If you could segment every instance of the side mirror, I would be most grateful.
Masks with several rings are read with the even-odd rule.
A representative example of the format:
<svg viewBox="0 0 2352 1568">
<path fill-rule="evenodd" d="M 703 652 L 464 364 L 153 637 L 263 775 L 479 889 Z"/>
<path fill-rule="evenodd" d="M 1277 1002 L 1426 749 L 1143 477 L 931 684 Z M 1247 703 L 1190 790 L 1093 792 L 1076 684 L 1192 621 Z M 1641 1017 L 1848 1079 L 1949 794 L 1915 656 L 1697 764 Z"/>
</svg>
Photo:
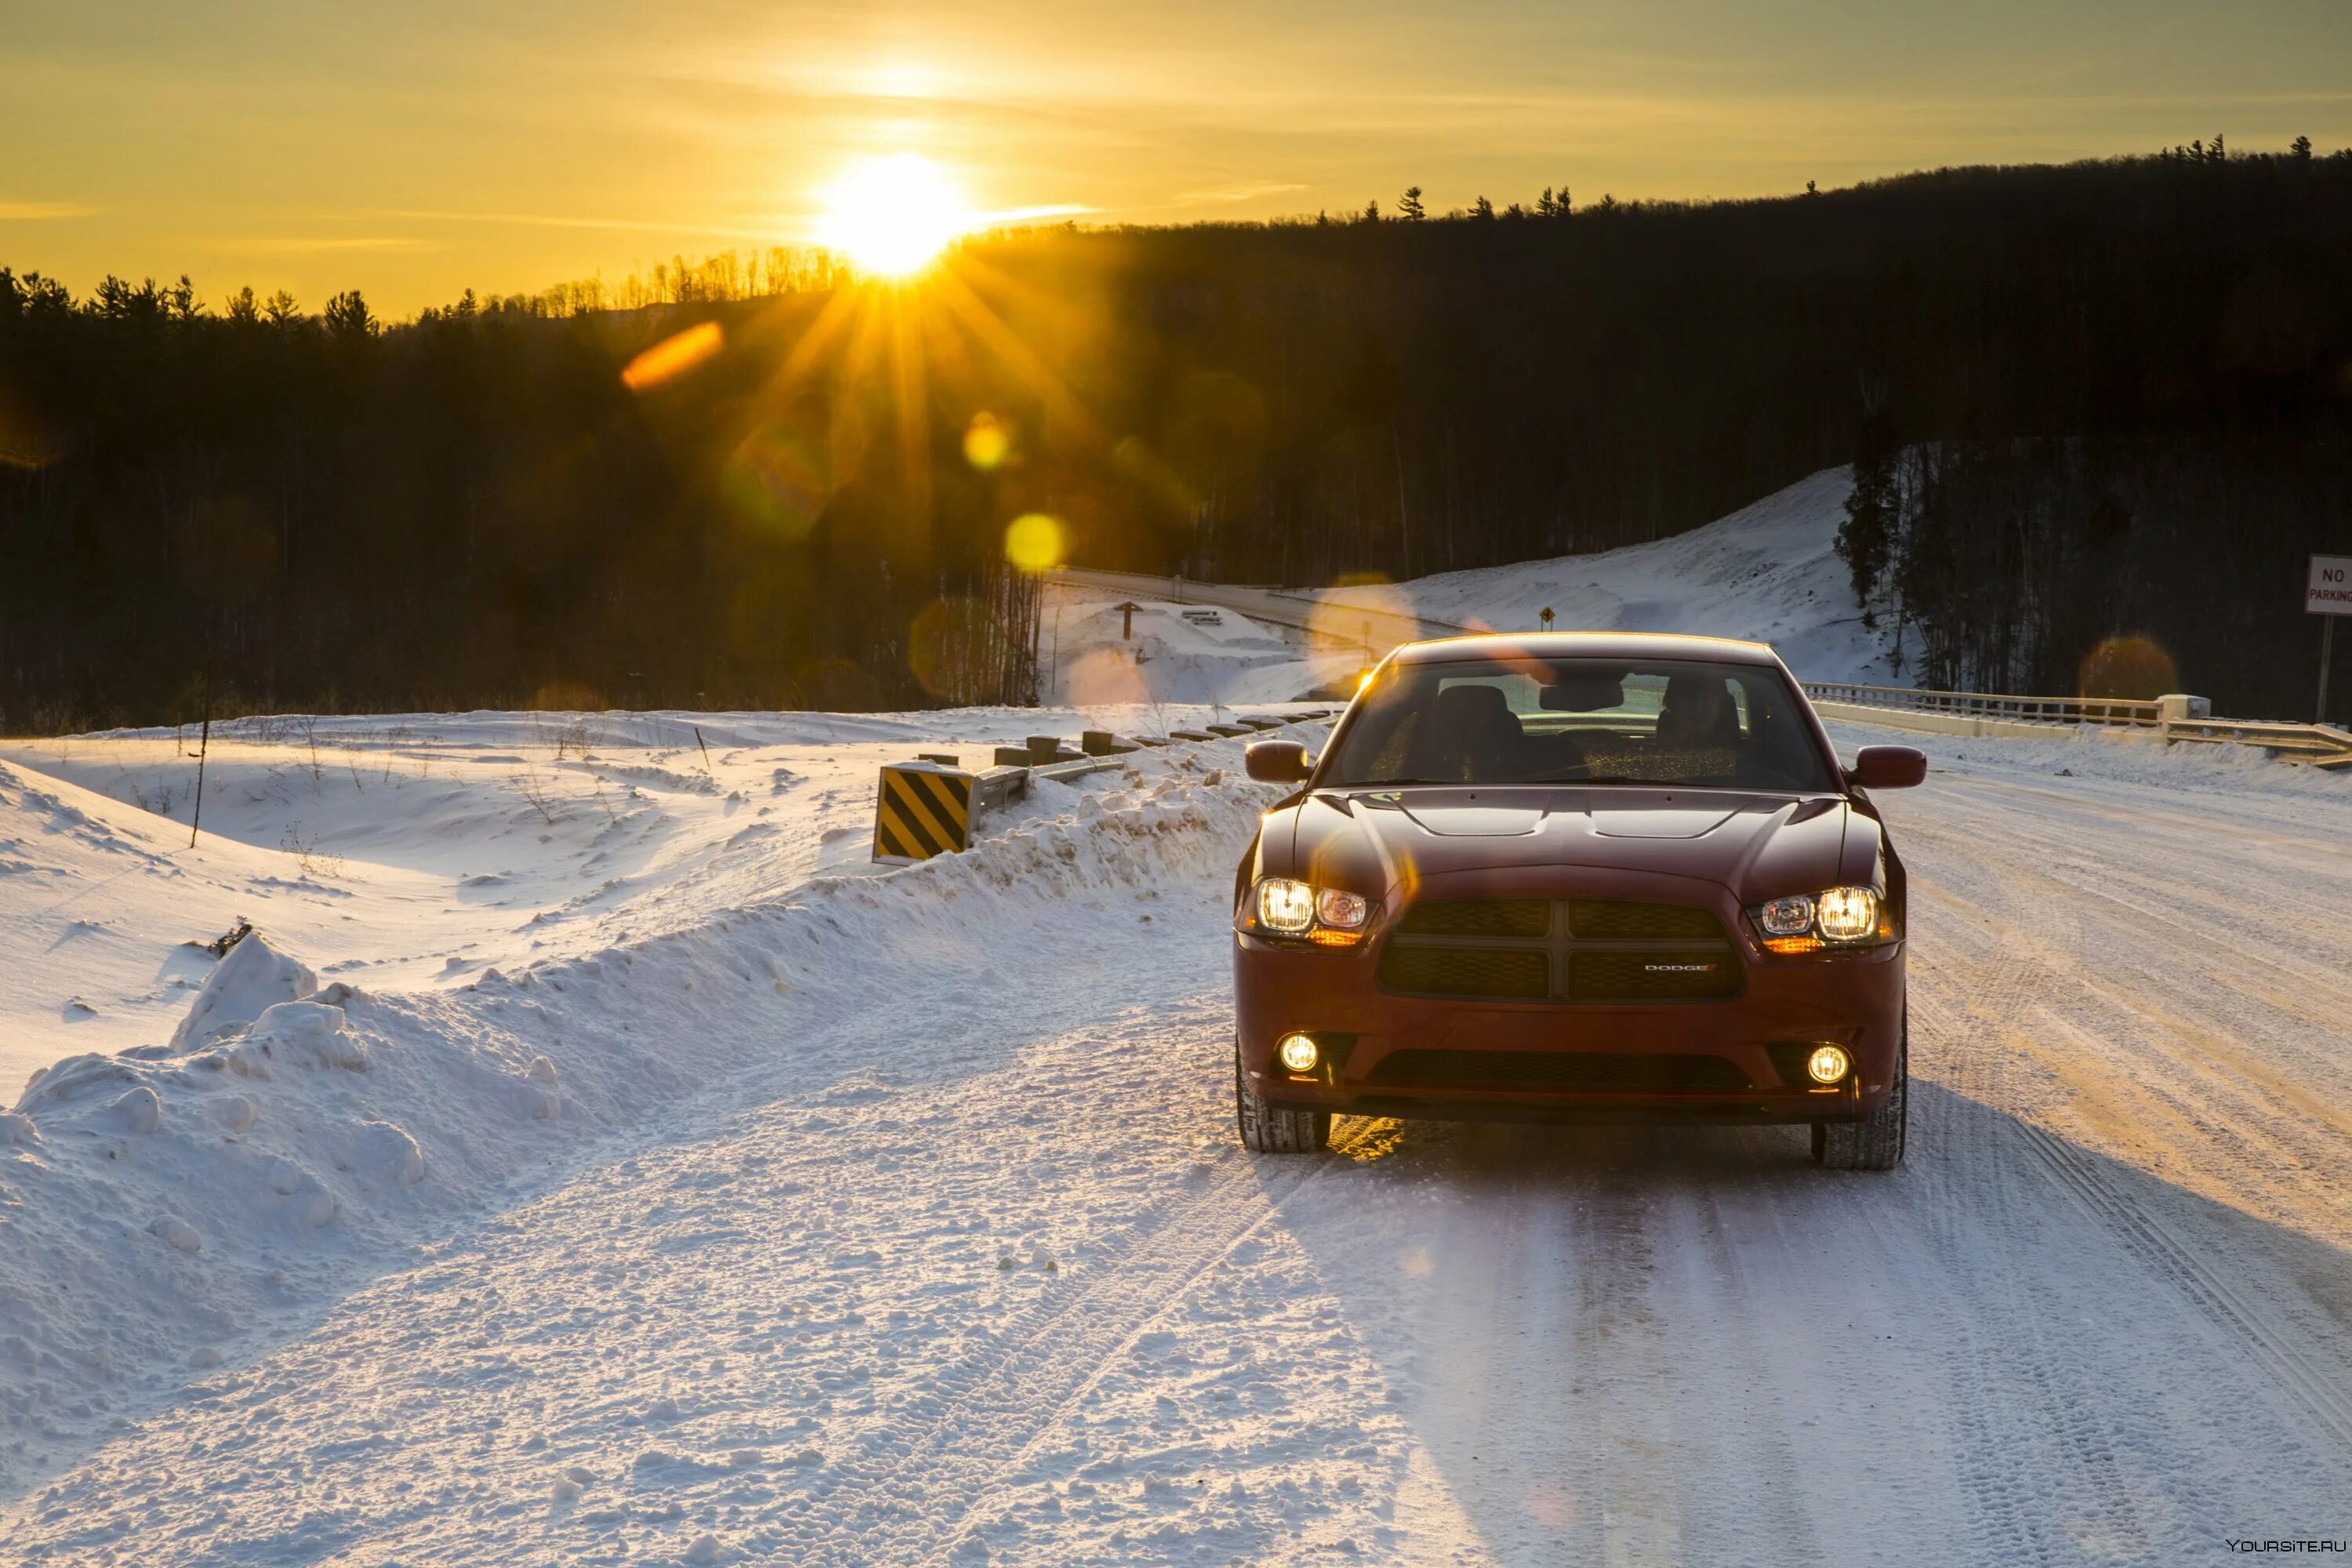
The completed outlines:
<svg viewBox="0 0 2352 1568">
<path fill-rule="evenodd" d="M 1907 746 L 1883 745 L 1864 747 L 1856 752 L 1854 765 L 1845 773 L 1849 784 L 1869 790 L 1913 787 L 1923 782 L 1928 767 L 1926 753 Z"/>
<path fill-rule="evenodd" d="M 1310 772 L 1305 746 L 1299 742 L 1286 740 L 1263 740 L 1249 744 L 1245 750 L 1245 769 L 1250 778 L 1261 782 L 1278 784 L 1293 784 L 1306 781 Z"/>
</svg>

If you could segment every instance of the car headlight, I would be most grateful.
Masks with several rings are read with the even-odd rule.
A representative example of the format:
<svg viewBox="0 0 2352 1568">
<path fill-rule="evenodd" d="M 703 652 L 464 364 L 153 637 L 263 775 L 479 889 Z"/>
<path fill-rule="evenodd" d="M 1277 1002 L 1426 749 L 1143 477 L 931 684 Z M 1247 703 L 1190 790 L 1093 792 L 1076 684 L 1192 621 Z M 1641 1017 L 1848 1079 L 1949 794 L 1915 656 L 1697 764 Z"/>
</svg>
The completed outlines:
<svg viewBox="0 0 2352 1568">
<path fill-rule="evenodd" d="M 1875 930 L 1877 922 L 1877 898 L 1870 889 L 1859 887 L 1840 887 L 1826 890 L 1816 900 L 1815 919 L 1822 937 L 1830 941 L 1849 942 L 1869 937 Z"/>
<path fill-rule="evenodd" d="M 1307 883 L 1287 879 L 1269 878 L 1259 882 L 1257 892 L 1258 922 L 1267 930 L 1288 935 L 1304 935 L 1313 924 L 1316 903 L 1315 890 Z"/>
<path fill-rule="evenodd" d="M 1238 929 L 1283 937 L 1303 938 L 1321 946 L 1351 947 L 1364 941 L 1377 910 L 1374 901 L 1360 894 L 1285 878 L 1264 878 L 1256 884 L 1248 916 L 1238 922 Z"/>
<path fill-rule="evenodd" d="M 1348 931 L 1360 930 L 1367 921 L 1370 910 L 1370 901 L 1360 895 L 1337 889 L 1323 889 L 1318 892 L 1316 900 L 1316 917 L 1323 926 Z"/>
<path fill-rule="evenodd" d="M 1817 952 L 1829 948 L 1873 944 L 1894 940 L 1892 922 L 1885 920 L 1881 900 L 1873 888 L 1843 885 L 1816 893 L 1784 896 L 1750 908 L 1748 911 L 1768 951 L 1785 955 Z"/>
</svg>

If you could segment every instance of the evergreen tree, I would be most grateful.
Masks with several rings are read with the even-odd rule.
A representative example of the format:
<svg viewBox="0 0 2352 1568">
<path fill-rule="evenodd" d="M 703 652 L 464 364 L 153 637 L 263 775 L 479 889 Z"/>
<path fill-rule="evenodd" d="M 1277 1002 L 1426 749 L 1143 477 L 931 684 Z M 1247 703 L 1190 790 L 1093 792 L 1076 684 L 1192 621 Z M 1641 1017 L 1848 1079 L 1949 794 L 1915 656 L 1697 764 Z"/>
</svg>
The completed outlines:
<svg viewBox="0 0 2352 1568">
<path fill-rule="evenodd" d="M 2313 144 L 2308 135 L 2298 135 L 2290 145 L 2290 154 L 2296 162 L 2306 163 L 2311 161 L 2313 153 Z"/>
<path fill-rule="evenodd" d="M 342 342 L 363 341 L 375 335 L 380 324 L 369 310 L 359 290 L 354 289 L 336 294 L 330 300 L 324 312 L 324 321 L 330 336 Z"/>
<path fill-rule="evenodd" d="M 1490 220 L 1496 216 L 1496 210 L 1490 199 L 1482 195 L 1475 199 L 1471 215 L 1475 219 Z"/>
<path fill-rule="evenodd" d="M 1846 563 L 1865 627 L 1877 625 L 1872 600 L 1889 561 L 1896 523 L 1895 473 L 1896 454 L 1891 437 L 1885 384 L 1865 379 L 1863 393 L 1864 406 L 1853 469 L 1853 488 L 1844 504 L 1845 519 L 1840 525 L 1834 548 Z"/>
<path fill-rule="evenodd" d="M 1398 209 L 1401 216 L 1409 221 L 1423 221 L 1425 217 L 1422 186 L 1412 185 L 1405 190 L 1399 203 Z"/>
</svg>

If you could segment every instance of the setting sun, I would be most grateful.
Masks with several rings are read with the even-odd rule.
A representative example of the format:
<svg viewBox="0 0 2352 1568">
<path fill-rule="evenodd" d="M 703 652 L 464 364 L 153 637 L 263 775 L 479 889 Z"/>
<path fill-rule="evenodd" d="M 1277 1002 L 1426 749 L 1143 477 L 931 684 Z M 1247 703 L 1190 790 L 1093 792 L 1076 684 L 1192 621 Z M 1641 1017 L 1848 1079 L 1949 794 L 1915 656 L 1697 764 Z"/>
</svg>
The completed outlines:
<svg viewBox="0 0 2352 1568">
<path fill-rule="evenodd" d="M 840 252 L 866 272 L 899 277 L 919 270 L 968 228 L 971 216 L 960 193 L 933 162 L 914 153 L 863 161 L 845 171 L 825 193 L 825 212 L 818 231 L 819 242 Z"/>
</svg>

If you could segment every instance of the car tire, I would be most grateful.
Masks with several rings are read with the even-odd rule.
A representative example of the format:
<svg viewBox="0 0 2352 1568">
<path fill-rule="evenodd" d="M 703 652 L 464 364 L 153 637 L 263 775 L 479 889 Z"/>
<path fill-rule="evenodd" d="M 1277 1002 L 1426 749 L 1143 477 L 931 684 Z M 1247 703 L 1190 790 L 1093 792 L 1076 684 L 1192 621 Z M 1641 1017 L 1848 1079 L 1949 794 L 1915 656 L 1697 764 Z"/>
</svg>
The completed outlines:
<svg viewBox="0 0 2352 1568">
<path fill-rule="evenodd" d="M 1907 1020 L 1894 1074 L 1891 1094 L 1883 1108 L 1857 1121 L 1812 1124 L 1811 1151 L 1815 1163 L 1832 1170 L 1885 1171 L 1898 1167 L 1904 1160 L 1907 1122 Z"/>
<path fill-rule="evenodd" d="M 1307 1153 L 1328 1147 L 1332 1115 L 1327 1111 L 1275 1107 L 1249 1089 L 1243 1072 L 1237 1041 L 1234 1055 L 1235 1103 L 1240 1139 L 1244 1148 L 1257 1153 Z"/>
</svg>

